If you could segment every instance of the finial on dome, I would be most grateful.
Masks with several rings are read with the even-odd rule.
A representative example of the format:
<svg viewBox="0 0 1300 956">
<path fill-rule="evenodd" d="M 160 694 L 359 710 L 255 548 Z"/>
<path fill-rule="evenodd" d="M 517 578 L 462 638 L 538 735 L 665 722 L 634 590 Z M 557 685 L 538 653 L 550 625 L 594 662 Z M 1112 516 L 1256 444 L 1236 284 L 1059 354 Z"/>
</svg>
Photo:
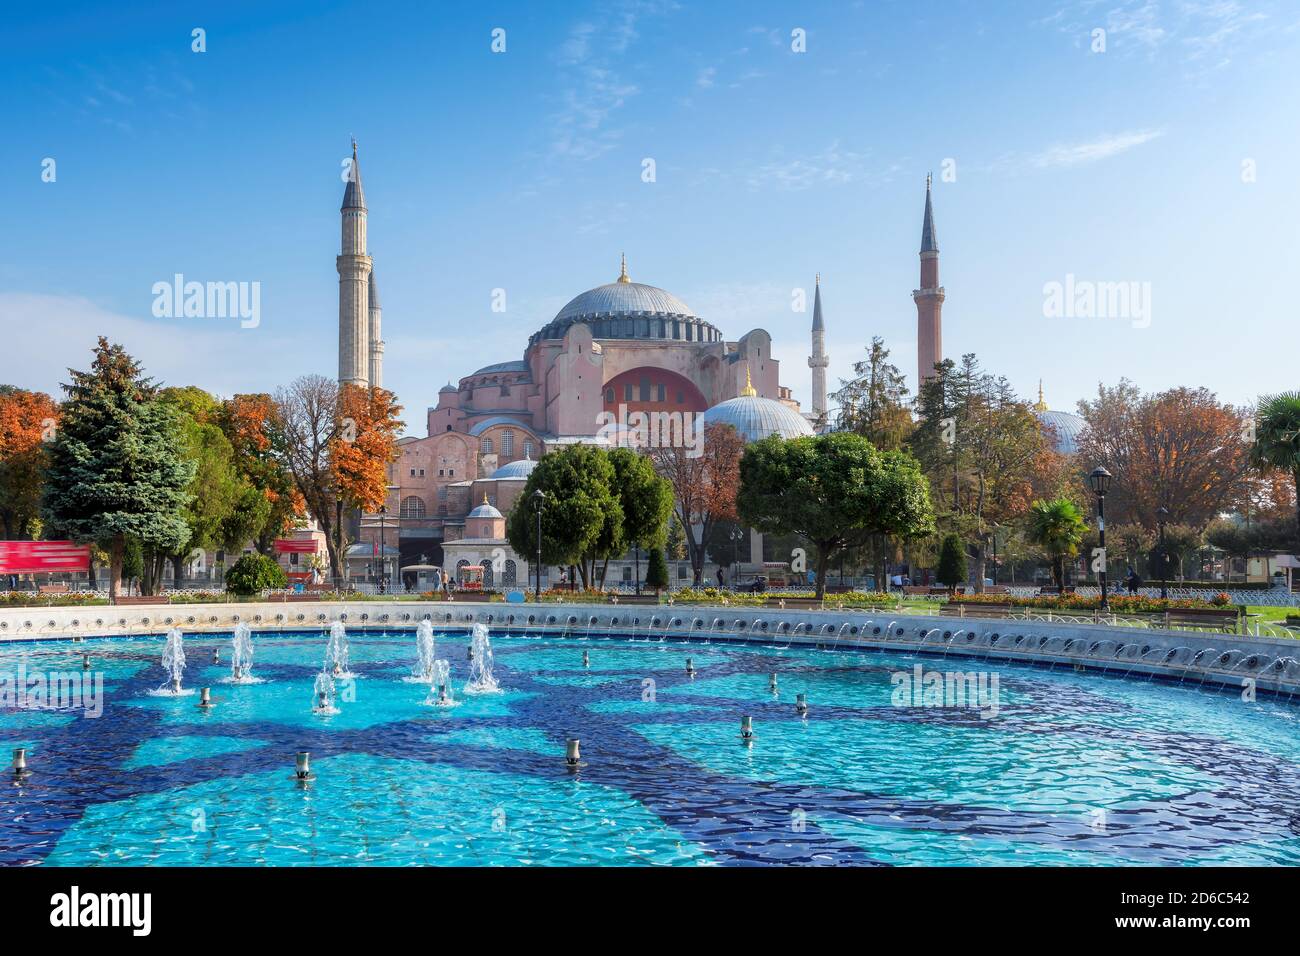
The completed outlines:
<svg viewBox="0 0 1300 956">
<path fill-rule="evenodd" d="M 820 284 L 820 272 L 817 272 L 815 278 L 815 284 L 819 286 Z"/>
<path fill-rule="evenodd" d="M 740 393 L 742 397 L 755 397 L 758 395 L 757 391 L 752 385 L 750 369 L 746 364 L 746 384 Z"/>
<path fill-rule="evenodd" d="M 626 257 L 625 253 L 621 255 L 621 266 L 620 275 L 617 281 L 620 283 L 630 283 L 631 281 L 627 272 Z"/>
<path fill-rule="evenodd" d="M 1042 379 L 1040 377 L 1038 389 L 1038 400 L 1034 407 L 1035 411 L 1044 412 L 1049 410 L 1044 398 Z"/>
<path fill-rule="evenodd" d="M 357 142 L 354 136 L 351 137 L 351 143 L 354 163 L 357 157 Z"/>
<path fill-rule="evenodd" d="M 484 490 L 482 505 L 489 505 L 488 496 Z"/>
</svg>

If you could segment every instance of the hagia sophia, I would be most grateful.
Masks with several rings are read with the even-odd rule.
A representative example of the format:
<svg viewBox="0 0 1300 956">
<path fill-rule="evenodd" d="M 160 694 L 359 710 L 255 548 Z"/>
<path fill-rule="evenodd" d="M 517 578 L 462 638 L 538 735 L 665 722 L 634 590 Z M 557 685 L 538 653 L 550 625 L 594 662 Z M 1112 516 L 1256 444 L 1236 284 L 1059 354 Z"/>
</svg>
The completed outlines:
<svg viewBox="0 0 1300 956">
<path fill-rule="evenodd" d="M 360 540 L 349 552 L 349 573 L 367 576 L 382 548 L 389 575 L 399 566 L 406 585 L 424 587 L 434 566 L 460 579 L 465 568 L 482 568 L 484 586 L 525 584 L 530 568 L 504 541 L 504 520 L 540 455 L 570 443 L 616 444 L 626 439 L 606 424 L 640 412 L 672 414 L 730 424 L 749 442 L 774 434 L 795 438 L 828 427 L 825 332 L 820 276 L 815 286 L 808 364 L 812 371 L 811 406 L 806 412 L 782 381 L 769 332 L 757 327 L 732 340 L 673 293 L 632 280 L 625 257 L 615 280 L 580 293 L 528 338 L 521 357 L 486 365 L 442 387 L 426 415 L 426 436 L 400 439 L 400 459 L 390 467 L 390 495 L 385 518 L 369 514 L 362 520 Z M 354 142 L 353 165 L 342 204 L 342 249 L 339 258 L 339 383 L 382 386 L 383 357 L 379 303 L 372 260 L 367 252 L 366 207 Z M 917 310 L 918 380 L 930 377 L 941 358 L 941 314 L 945 293 L 938 281 L 939 256 L 930 184 L 927 179 L 920 256 L 920 287 L 912 293 Z M 1077 434 L 1076 416 L 1046 410 L 1040 390 L 1038 412 L 1059 439 Z M 762 536 L 751 531 L 747 549 L 750 564 L 763 563 Z M 630 579 L 632 569 L 610 562 L 610 580 Z M 685 580 L 688 570 L 677 566 L 673 575 Z"/>
</svg>

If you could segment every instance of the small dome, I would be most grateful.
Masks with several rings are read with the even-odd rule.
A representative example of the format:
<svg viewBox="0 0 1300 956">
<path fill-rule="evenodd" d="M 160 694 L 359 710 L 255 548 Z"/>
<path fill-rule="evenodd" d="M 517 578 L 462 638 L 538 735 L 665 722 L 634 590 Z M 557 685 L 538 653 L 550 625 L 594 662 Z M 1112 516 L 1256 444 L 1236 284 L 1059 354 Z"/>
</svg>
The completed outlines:
<svg viewBox="0 0 1300 956">
<path fill-rule="evenodd" d="M 484 499 L 484 502 L 472 510 L 467 516 L 469 518 L 485 518 L 494 519 L 503 517 L 502 513 Z"/>
<path fill-rule="evenodd" d="M 450 393 L 456 393 L 459 391 L 457 387 L 449 382 L 439 390 L 439 394 Z"/>
<path fill-rule="evenodd" d="M 1042 426 L 1049 427 L 1055 450 L 1062 454 L 1075 454 L 1078 449 L 1078 439 L 1087 426 L 1086 420 L 1079 416 L 1068 412 L 1050 410 L 1043 408 L 1035 408 L 1035 414 Z"/>
<path fill-rule="evenodd" d="M 526 479 L 537 466 L 537 461 L 530 458 L 525 458 L 510 462 L 498 468 L 489 476 L 493 479 Z"/>
<path fill-rule="evenodd" d="M 704 413 L 705 426 L 715 423 L 730 424 L 748 442 L 757 441 L 774 434 L 786 439 L 813 435 L 814 431 L 808 421 L 797 412 L 781 402 L 752 395 L 743 395 L 714 406 Z"/>
</svg>

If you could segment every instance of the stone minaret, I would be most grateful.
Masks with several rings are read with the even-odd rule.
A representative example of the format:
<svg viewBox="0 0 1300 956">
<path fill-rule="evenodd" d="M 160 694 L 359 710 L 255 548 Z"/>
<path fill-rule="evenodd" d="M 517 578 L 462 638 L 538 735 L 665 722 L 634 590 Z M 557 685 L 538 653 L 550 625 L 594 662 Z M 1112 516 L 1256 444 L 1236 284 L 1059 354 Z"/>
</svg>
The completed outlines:
<svg viewBox="0 0 1300 956">
<path fill-rule="evenodd" d="M 812 412 L 818 426 L 824 426 L 827 410 L 826 369 L 829 363 L 829 357 L 825 350 L 825 332 L 820 294 L 820 273 L 816 278 L 814 310 L 811 334 L 812 351 L 807 363 L 812 371 Z"/>
<path fill-rule="evenodd" d="M 913 291 L 918 317 L 917 333 L 918 367 L 917 394 L 923 381 L 935 377 L 934 366 L 942 361 L 941 328 L 941 313 L 946 291 L 939 284 L 939 253 L 933 217 L 931 195 L 931 177 L 927 175 L 927 185 L 920 255 L 920 288 Z"/>
<path fill-rule="evenodd" d="M 352 141 L 352 164 L 341 209 L 342 218 L 341 253 L 336 260 L 339 282 L 339 383 L 368 387 L 370 373 L 370 320 L 368 294 L 372 260 L 367 254 L 367 216 L 355 141 Z"/>
<path fill-rule="evenodd" d="M 381 337 L 382 310 L 373 268 L 369 274 L 368 291 L 369 329 L 369 385 L 373 388 L 383 388 L 383 360 L 384 344 Z"/>
</svg>

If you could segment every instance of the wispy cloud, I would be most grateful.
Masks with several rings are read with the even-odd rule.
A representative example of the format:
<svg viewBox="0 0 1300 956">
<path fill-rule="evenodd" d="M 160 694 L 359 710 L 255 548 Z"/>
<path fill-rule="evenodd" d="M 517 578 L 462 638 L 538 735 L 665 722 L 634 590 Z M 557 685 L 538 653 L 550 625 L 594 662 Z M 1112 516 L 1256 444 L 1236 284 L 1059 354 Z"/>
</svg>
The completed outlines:
<svg viewBox="0 0 1300 956">
<path fill-rule="evenodd" d="M 571 28 L 556 57 L 565 84 L 560 95 L 561 109 L 553 115 L 552 155 L 581 160 L 593 160 L 615 147 L 622 133 L 611 124 L 612 117 L 640 90 L 635 83 L 623 79 L 617 69 L 637 37 L 637 25 L 642 18 L 671 8 L 671 4 L 660 0 L 626 0 L 601 8 L 606 12 L 602 19 L 581 21 Z"/>
<path fill-rule="evenodd" d="M 1066 144 L 1055 144 L 1042 151 L 1028 158 L 1029 165 L 1037 168 L 1068 167 L 1101 161 L 1121 154 L 1158 138 L 1165 133 L 1162 129 L 1132 131 L 1115 134 L 1107 134 L 1093 140 Z"/>
<path fill-rule="evenodd" d="M 817 153 L 771 160 L 753 167 L 743 174 L 744 182 L 752 188 L 761 189 L 801 190 L 818 186 L 839 185 L 866 180 L 877 182 L 887 181 L 901 169 L 897 164 L 884 167 L 874 164 L 870 152 L 847 149 L 836 141 Z"/>
<path fill-rule="evenodd" d="M 1076 0 L 1063 6 L 1052 14 L 1036 20 L 1036 25 L 1052 28 L 1072 38 L 1076 48 L 1090 45 L 1092 31 L 1099 28 L 1106 30 L 1106 54 L 1120 56 L 1138 54 L 1153 57 L 1171 55 L 1195 73 L 1226 66 L 1237 56 L 1265 45 L 1272 20 L 1269 10 L 1276 8 L 1276 0 L 1253 4 L 1249 10 L 1236 0 L 1178 0 L 1163 3 L 1156 0 Z"/>
</svg>

